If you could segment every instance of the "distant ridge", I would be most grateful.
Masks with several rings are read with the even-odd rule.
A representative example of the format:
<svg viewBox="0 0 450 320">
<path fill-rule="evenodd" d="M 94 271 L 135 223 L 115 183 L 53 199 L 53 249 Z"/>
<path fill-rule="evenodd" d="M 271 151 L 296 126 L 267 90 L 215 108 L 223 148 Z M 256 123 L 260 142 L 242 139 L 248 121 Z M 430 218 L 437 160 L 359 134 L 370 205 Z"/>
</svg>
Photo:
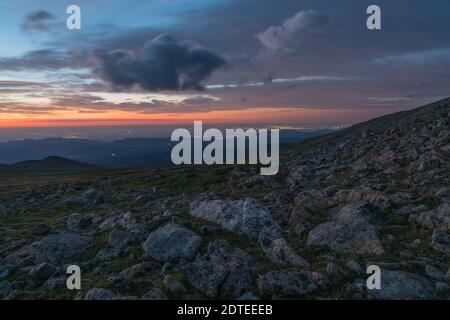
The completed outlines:
<svg viewBox="0 0 450 320">
<path fill-rule="evenodd" d="M 23 161 L 11 164 L 0 164 L 0 177 L 6 175 L 10 176 L 13 175 L 40 175 L 60 173 L 68 174 L 79 173 L 103 169 L 103 168 L 99 166 L 55 156 L 50 156 L 40 160 L 31 160 Z"/>
<path fill-rule="evenodd" d="M 99 166 L 95 165 L 73 160 L 58 156 L 50 156 L 40 160 L 30 160 L 17 162 L 9 165 L 4 165 L 10 169 L 18 169 L 33 170 L 41 168 L 42 169 L 61 169 L 59 168 L 67 169 L 71 168 L 76 169 L 89 169 L 102 168 Z"/>
</svg>

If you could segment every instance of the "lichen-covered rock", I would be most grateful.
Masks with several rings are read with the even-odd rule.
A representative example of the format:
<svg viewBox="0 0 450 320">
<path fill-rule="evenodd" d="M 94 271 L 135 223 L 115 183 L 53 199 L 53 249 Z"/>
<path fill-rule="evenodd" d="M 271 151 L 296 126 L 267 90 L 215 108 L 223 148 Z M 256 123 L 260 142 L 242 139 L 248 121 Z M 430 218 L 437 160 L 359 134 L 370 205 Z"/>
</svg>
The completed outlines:
<svg viewBox="0 0 450 320">
<path fill-rule="evenodd" d="M 425 278 L 417 274 L 402 271 L 382 270 L 381 275 L 381 289 L 367 290 L 367 296 L 371 299 L 394 299 L 398 300 L 403 299 L 431 299 L 435 298 L 434 289 L 433 285 Z"/>
<path fill-rule="evenodd" d="M 233 298 L 237 298 L 247 291 L 251 289 L 253 285 L 252 274 L 258 267 L 251 256 L 241 249 L 231 246 L 228 241 L 222 240 L 215 240 L 208 245 L 208 252 L 191 263 L 187 264 L 186 269 L 187 280 L 195 287 L 209 297 L 214 299 L 219 293 L 219 285 L 224 296 L 229 296 Z"/>
<path fill-rule="evenodd" d="M 377 232 L 377 228 L 370 223 L 362 206 L 352 204 L 343 207 L 333 219 L 322 224 L 311 230 L 308 236 L 307 244 L 311 245 L 326 246 L 335 251 L 346 253 L 380 255 L 384 253 L 384 249 L 381 242 L 378 237 Z"/>
<path fill-rule="evenodd" d="M 278 238 L 281 234 L 281 228 L 272 218 L 268 210 L 263 207 L 253 198 L 246 198 L 242 200 L 198 200 L 191 203 L 190 214 L 197 218 L 201 218 L 219 225 L 223 228 L 238 234 L 245 235 L 251 238 L 257 239 L 263 234 L 271 238 Z"/>
<path fill-rule="evenodd" d="M 58 264 L 76 262 L 77 257 L 87 252 L 94 245 L 94 241 L 89 237 L 71 233 L 63 233 L 59 234 L 52 234 L 42 239 L 38 247 L 35 261 L 36 265 L 45 262 L 53 265 Z"/>
<path fill-rule="evenodd" d="M 182 258 L 192 258 L 200 246 L 201 238 L 192 231 L 180 225 L 174 224 L 167 224 L 167 225 L 156 230 L 151 233 L 143 244 L 144 251 L 152 258 L 158 261 L 163 262 L 173 261 Z"/>
</svg>

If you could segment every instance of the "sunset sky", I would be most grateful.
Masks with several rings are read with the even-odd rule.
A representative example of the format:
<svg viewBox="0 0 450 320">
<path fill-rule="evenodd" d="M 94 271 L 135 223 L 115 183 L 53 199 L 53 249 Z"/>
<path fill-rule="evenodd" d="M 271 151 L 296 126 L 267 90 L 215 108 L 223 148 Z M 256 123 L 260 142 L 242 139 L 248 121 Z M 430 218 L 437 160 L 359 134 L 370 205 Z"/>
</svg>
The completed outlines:
<svg viewBox="0 0 450 320">
<path fill-rule="evenodd" d="M 291 125 L 312 124 L 350 124 L 384 114 L 418 106 L 450 95 L 450 0 L 399 0 L 395 1 L 333 0 L 137 0 L 14 1 L 0 0 L 0 128 L 30 127 L 126 125 L 170 125 L 201 120 L 212 123 L 262 123 Z M 366 29 L 366 8 L 371 4 L 380 5 L 382 12 L 382 30 Z M 82 30 L 66 29 L 66 7 L 74 3 L 81 7 Z"/>
</svg>

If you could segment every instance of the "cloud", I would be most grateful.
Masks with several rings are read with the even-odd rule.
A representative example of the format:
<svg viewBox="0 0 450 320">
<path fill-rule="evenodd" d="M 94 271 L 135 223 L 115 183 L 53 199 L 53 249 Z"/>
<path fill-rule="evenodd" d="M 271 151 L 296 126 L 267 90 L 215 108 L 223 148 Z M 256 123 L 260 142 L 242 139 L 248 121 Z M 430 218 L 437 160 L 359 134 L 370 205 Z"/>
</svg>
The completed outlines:
<svg viewBox="0 0 450 320">
<path fill-rule="evenodd" d="M 407 63 L 423 65 L 433 64 L 440 63 L 450 63 L 450 48 L 437 48 L 423 51 L 413 52 L 408 53 L 399 55 L 393 55 L 385 57 L 375 59 L 373 62 L 377 64 L 393 64 L 395 65 L 403 63 Z"/>
<path fill-rule="evenodd" d="M 42 49 L 30 51 L 18 57 L 4 58 L 0 58 L 0 70 L 7 70 L 54 70 L 73 67 L 84 67 L 88 65 L 89 61 L 89 54 L 85 51 L 69 51 L 53 49 Z"/>
<path fill-rule="evenodd" d="M 190 42 L 177 42 L 171 35 L 163 34 L 148 42 L 140 53 L 123 50 L 115 50 L 97 49 L 94 54 L 100 62 L 99 75 L 116 89 L 130 89 L 137 84 L 143 89 L 149 91 L 174 90 L 200 90 L 204 88 L 202 82 L 206 79 L 217 69 L 226 65 L 226 60 L 215 52 L 203 48 Z"/>
<path fill-rule="evenodd" d="M 48 31 L 50 28 L 48 22 L 54 19 L 55 19 L 54 15 L 46 11 L 42 10 L 38 10 L 30 14 L 25 17 L 25 20 L 22 25 L 22 29 L 26 31 Z"/>
<path fill-rule="evenodd" d="M 219 99 L 215 97 L 211 96 L 199 96 L 197 97 L 187 98 L 183 100 L 183 103 L 187 105 L 199 105 L 211 103 L 218 101 Z"/>
<path fill-rule="evenodd" d="M 48 87 L 49 85 L 45 83 L 36 82 L 28 81 L 24 81 L 0 80 L 0 88 L 7 87 L 19 88 L 22 87 Z"/>
<path fill-rule="evenodd" d="M 257 34 L 256 37 L 264 47 L 270 50 L 277 50 L 282 49 L 288 46 L 299 36 L 328 23 L 328 16 L 317 12 L 313 10 L 303 10 L 288 18 L 279 26 L 270 26 L 264 31 Z"/>
<path fill-rule="evenodd" d="M 327 76 L 301 76 L 293 78 L 274 78 L 270 77 L 265 80 L 267 81 L 255 81 L 242 83 L 222 84 L 213 84 L 205 86 L 209 89 L 224 89 L 228 88 L 251 87 L 263 87 L 267 85 L 278 84 L 294 83 L 301 82 L 324 82 L 341 81 L 350 80 L 351 78 L 342 77 L 334 76 Z"/>
</svg>

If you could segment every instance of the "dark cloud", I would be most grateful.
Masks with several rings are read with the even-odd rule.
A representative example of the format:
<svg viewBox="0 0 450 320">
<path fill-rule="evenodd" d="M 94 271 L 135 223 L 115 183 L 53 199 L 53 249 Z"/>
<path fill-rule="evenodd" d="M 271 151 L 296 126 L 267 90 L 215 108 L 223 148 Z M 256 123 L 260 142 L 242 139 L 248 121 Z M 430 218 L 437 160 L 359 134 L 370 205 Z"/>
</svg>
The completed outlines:
<svg viewBox="0 0 450 320">
<path fill-rule="evenodd" d="M 116 89 L 129 89 L 138 84 L 143 89 L 150 91 L 171 90 L 200 90 L 204 88 L 202 82 L 206 79 L 217 69 L 226 65 L 226 60 L 216 53 L 189 42 L 178 42 L 170 35 L 164 34 L 155 38 L 146 44 L 142 51 L 138 53 L 124 50 L 113 50 L 99 49 L 94 52 L 100 62 L 99 75 Z"/>
<path fill-rule="evenodd" d="M 22 25 L 22 29 L 26 31 L 48 31 L 50 28 L 49 22 L 55 19 L 54 15 L 46 11 L 42 10 L 39 10 L 32 13 L 25 17 L 25 20 Z"/>
</svg>

